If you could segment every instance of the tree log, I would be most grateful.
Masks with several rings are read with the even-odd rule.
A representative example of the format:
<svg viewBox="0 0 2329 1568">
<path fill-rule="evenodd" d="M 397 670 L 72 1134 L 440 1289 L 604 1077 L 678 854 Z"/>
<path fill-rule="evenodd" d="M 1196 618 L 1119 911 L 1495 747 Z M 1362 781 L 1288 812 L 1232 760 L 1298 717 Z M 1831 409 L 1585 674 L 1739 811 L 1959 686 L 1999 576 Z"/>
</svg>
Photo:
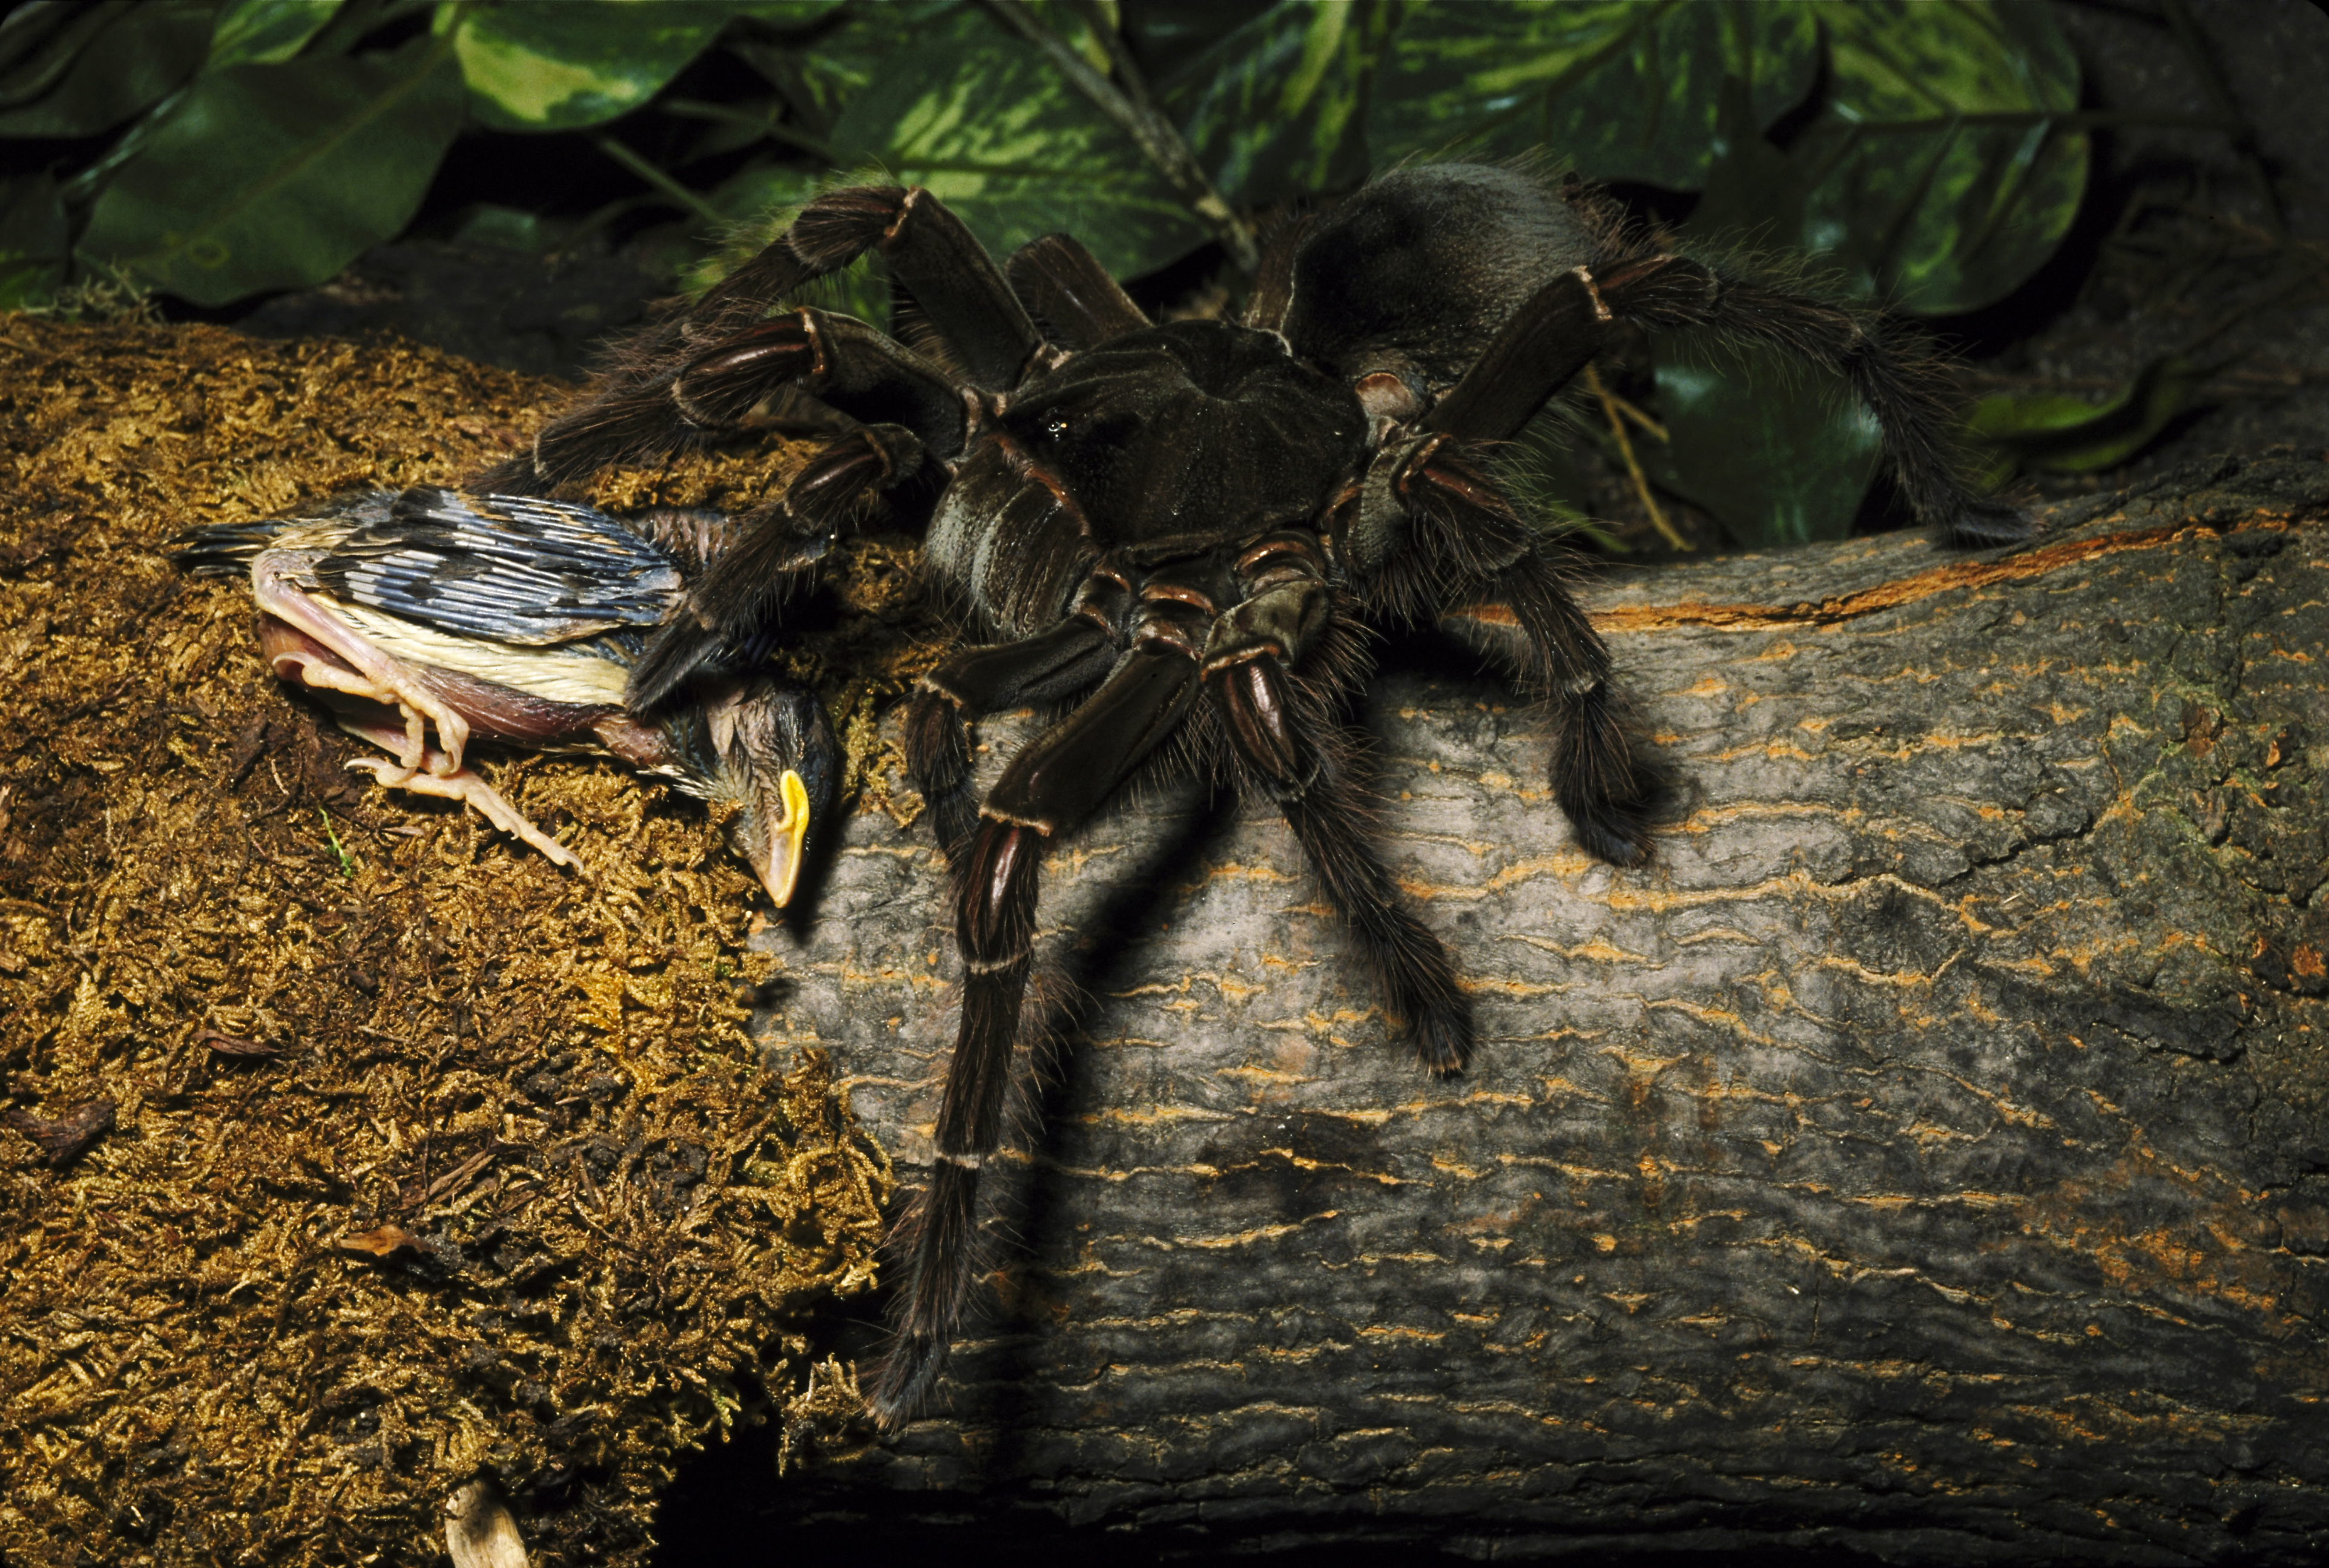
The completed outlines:
<svg viewBox="0 0 2329 1568">
<path fill-rule="evenodd" d="M 787 1481 L 761 1506 L 781 1517 L 983 1518 L 1042 1507 L 1076 1522 L 1432 1541 L 1474 1554 L 1831 1543 L 1908 1560 L 2312 1561 L 2329 1533 L 2329 1047 L 2322 775 L 2329 764 L 2329 466 L 2281 455 L 2177 474 L 2139 493 L 2059 509 L 2041 543 L 2005 555 L 1953 556 L 1912 535 L 1600 576 L 1585 589 L 1672 794 L 1654 865 L 1622 873 L 1583 856 L 1542 783 L 1546 754 L 1526 706 L 1424 639 L 1388 647 L 1362 717 L 1376 739 L 1389 857 L 1466 976 L 1482 1043 L 1464 1077 L 1428 1081 L 1386 1026 L 1274 812 L 1161 791 L 1100 821 L 1046 864 L 1039 949 L 1055 960 L 1055 1057 L 1004 1195 L 992 1310 L 958 1348 L 934 1411 L 897 1440 Z M 952 932 L 927 830 L 857 817 L 809 920 L 775 934 L 793 983 L 767 1039 L 831 1048 L 862 1118 L 917 1178 L 955 1025 Z M 985 727 L 990 771 L 1033 729 L 1023 714 Z"/>
</svg>

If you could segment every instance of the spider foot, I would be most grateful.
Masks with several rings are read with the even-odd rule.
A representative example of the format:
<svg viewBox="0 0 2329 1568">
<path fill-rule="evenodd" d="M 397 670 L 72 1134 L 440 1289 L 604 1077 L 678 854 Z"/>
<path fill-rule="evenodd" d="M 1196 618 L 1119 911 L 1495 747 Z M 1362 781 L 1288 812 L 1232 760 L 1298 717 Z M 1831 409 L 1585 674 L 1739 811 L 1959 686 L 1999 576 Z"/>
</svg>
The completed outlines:
<svg viewBox="0 0 2329 1568">
<path fill-rule="evenodd" d="M 902 1335 L 893 1341 L 874 1375 L 872 1389 L 866 1395 L 866 1409 L 884 1433 L 894 1433 L 903 1429 L 928 1400 L 947 1361 L 947 1340 L 920 1335 Z"/>
<path fill-rule="evenodd" d="M 1410 1030 L 1420 1066 L 1432 1077 L 1443 1079 L 1457 1075 L 1466 1067 L 1472 1034 L 1468 1012 L 1458 1000 L 1447 1006 L 1433 1005 L 1420 1008 L 1420 1015 L 1410 1021 Z"/>
<path fill-rule="evenodd" d="M 1614 817 L 1598 817 L 1571 812 L 1572 824 L 1580 847 L 1598 860 L 1623 868 L 1635 868 L 1645 863 L 1650 855 L 1649 833 L 1640 823 Z"/>
<path fill-rule="evenodd" d="M 1952 548 L 1971 549 L 2008 545 L 2025 542 L 2035 536 L 2038 528 L 2033 518 L 2021 507 L 1996 498 L 1976 498 L 1969 501 L 1942 530 L 1942 541 Z"/>
</svg>

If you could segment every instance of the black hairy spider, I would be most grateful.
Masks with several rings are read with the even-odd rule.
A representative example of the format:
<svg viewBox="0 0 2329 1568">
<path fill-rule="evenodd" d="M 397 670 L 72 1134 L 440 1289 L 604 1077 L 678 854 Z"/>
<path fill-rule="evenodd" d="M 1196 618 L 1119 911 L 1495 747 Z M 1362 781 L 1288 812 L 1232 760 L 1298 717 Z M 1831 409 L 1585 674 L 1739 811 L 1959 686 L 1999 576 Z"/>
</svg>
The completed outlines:
<svg viewBox="0 0 2329 1568">
<path fill-rule="evenodd" d="M 743 540 L 634 670 L 629 701 L 655 704 L 702 659 L 757 630 L 861 503 L 934 470 L 944 481 L 927 537 L 927 570 L 991 642 L 956 653 L 921 682 L 908 717 L 909 768 L 956 869 L 954 912 L 964 974 L 959 1029 L 935 1131 L 937 1159 L 908 1236 L 894 1344 L 870 1402 L 886 1425 L 906 1421 L 931 1386 L 971 1294 L 980 1165 L 999 1147 L 1005 1090 L 1030 967 L 1040 861 L 1151 757 L 1204 760 L 1277 803 L 1346 925 L 1348 942 L 1431 1073 L 1461 1070 L 1473 1039 L 1469 1010 L 1443 944 L 1402 905 L 1367 829 L 1372 806 L 1338 710 L 1365 669 L 1364 628 L 1438 619 L 1549 705 L 1552 790 L 1587 850 L 1621 866 L 1646 856 L 1645 782 L 1614 710 L 1606 647 L 1566 590 L 1553 555 L 1495 481 L 1495 455 L 1621 327 L 1709 328 L 1839 371 L 1881 423 L 1895 477 L 1918 517 L 1962 546 L 2023 538 L 2021 515 L 1973 495 L 1944 449 L 1945 408 L 1915 345 L 1884 316 L 1710 269 L 1631 227 L 1597 194 L 1501 167 L 1451 164 L 1395 172 L 1273 240 L 1242 320 L 1151 324 L 1083 246 L 1061 234 L 1032 241 L 999 269 L 955 216 L 919 189 L 841 189 L 813 201 L 783 236 L 677 320 L 649 334 L 598 393 L 481 482 L 494 489 L 544 488 L 732 431 L 778 396 L 806 392 L 859 422 L 746 522 Z M 872 249 L 935 340 L 926 354 L 851 318 L 775 303 Z M 965 725 L 985 713 L 1025 704 L 1073 704 L 974 799 Z"/>
</svg>

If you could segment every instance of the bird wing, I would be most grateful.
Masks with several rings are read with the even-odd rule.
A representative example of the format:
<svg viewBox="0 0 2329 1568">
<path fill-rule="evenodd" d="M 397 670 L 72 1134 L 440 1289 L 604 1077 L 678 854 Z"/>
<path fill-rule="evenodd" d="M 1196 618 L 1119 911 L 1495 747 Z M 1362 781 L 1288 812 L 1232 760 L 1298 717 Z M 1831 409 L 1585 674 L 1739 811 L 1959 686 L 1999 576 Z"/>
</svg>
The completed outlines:
<svg viewBox="0 0 2329 1568">
<path fill-rule="evenodd" d="M 384 518 L 366 518 L 315 561 L 314 576 L 322 588 L 346 601 L 369 607 L 444 632 L 520 646 L 557 645 L 620 628 L 658 626 L 682 600 L 684 584 L 672 553 L 614 517 L 581 505 L 510 496 L 472 496 L 433 486 L 415 486 L 399 495 Z"/>
</svg>

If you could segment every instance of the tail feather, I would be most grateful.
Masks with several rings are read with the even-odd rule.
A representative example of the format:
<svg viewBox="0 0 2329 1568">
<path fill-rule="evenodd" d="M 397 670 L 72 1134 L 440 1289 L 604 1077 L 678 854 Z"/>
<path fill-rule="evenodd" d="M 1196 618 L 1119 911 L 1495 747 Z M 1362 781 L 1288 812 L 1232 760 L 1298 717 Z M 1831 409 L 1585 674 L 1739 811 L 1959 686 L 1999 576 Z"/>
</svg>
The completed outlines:
<svg viewBox="0 0 2329 1568">
<path fill-rule="evenodd" d="M 167 556 L 178 568 L 193 575 L 242 575 L 250 566 L 295 520 L 278 518 L 254 522 L 211 524 L 181 533 L 171 540 Z"/>
</svg>

